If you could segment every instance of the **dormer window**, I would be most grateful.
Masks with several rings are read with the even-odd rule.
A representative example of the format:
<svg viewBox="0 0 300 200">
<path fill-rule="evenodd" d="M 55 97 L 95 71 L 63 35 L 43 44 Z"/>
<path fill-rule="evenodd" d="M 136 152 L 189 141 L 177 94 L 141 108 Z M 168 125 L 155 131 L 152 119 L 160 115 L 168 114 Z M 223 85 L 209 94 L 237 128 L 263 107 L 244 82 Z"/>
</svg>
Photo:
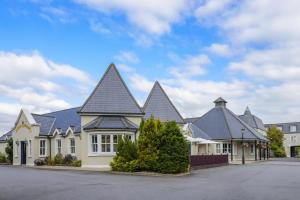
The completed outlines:
<svg viewBox="0 0 300 200">
<path fill-rule="evenodd" d="M 297 129 L 296 125 L 291 125 L 290 128 L 290 132 L 296 132 L 297 130 Z"/>
</svg>

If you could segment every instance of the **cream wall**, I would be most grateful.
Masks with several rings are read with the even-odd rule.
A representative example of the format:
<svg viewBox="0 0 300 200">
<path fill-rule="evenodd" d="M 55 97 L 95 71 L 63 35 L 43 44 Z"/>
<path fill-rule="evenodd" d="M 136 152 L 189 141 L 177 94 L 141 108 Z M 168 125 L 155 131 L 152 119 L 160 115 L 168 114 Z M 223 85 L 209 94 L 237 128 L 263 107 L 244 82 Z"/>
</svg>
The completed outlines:
<svg viewBox="0 0 300 200">
<path fill-rule="evenodd" d="M 61 141 L 61 154 L 64 156 L 68 154 L 71 154 L 70 149 L 70 139 L 73 138 L 75 139 L 75 154 L 72 156 L 76 156 L 76 158 L 80 160 L 81 158 L 81 145 L 82 147 L 81 140 L 81 136 L 79 135 L 74 135 L 73 132 L 69 132 L 66 137 L 64 137 L 58 134 L 55 134 L 55 136 L 51 138 L 51 154 L 53 159 L 56 154 L 57 154 L 57 140 L 60 139 Z"/>
<path fill-rule="evenodd" d="M 292 134 L 284 134 L 284 144 L 285 150 L 287 157 L 290 157 L 291 155 L 291 147 L 294 146 L 300 146 L 300 133 L 294 133 Z M 292 137 L 296 138 L 295 139 L 293 142 Z"/>
<path fill-rule="evenodd" d="M 0 142 L 0 151 L 1 153 L 6 155 L 5 149 L 7 145 L 7 143 L 5 142 Z"/>
<path fill-rule="evenodd" d="M 37 137 L 38 137 L 40 129 L 38 125 L 31 125 L 26 118 L 23 112 L 22 112 L 18 122 L 17 122 L 15 130 L 12 135 L 13 141 L 13 164 L 16 165 L 20 165 L 21 163 L 21 142 L 23 141 L 27 141 L 27 146 L 26 150 L 27 150 L 26 160 L 26 164 L 28 165 L 32 165 L 34 164 L 34 160 L 38 158 L 39 156 L 39 145 Z M 30 157 L 29 152 L 29 146 L 28 144 L 30 139 L 32 142 L 32 154 Z M 16 144 L 19 143 L 19 145 Z"/>
</svg>

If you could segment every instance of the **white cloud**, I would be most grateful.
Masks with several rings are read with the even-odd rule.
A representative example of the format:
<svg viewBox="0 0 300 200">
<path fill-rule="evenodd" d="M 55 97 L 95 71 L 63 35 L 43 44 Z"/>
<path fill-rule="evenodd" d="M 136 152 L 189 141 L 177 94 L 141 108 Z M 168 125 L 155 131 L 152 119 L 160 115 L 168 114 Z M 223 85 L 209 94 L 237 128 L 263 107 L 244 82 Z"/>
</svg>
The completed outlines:
<svg viewBox="0 0 300 200">
<path fill-rule="evenodd" d="M 226 44 L 224 44 L 214 43 L 210 45 L 207 49 L 210 53 L 220 56 L 225 57 L 231 56 L 233 53 L 229 46 Z"/>
<path fill-rule="evenodd" d="M 138 57 L 134 52 L 130 51 L 122 51 L 117 55 L 115 56 L 115 60 L 116 59 L 121 62 L 129 63 L 133 63 L 135 64 L 139 62 L 139 58 Z"/>
<path fill-rule="evenodd" d="M 211 62 L 209 58 L 206 55 L 202 54 L 198 54 L 200 55 L 193 56 L 189 55 L 184 58 L 178 58 L 180 57 L 174 58 L 176 61 L 176 66 L 174 67 L 169 68 L 170 73 L 175 76 L 178 77 L 193 77 L 201 75 L 204 75 L 206 72 L 205 65 L 209 64 Z"/>
<path fill-rule="evenodd" d="M 156 0 L 148 1 L 150 0 L 121 0 L 123 1 L 115 0 L 73 0 L 76 2 L 86 5 L 91 8 L 103 13 L 110 14 L 119 14 L 121 13 L 125 15 L 130 23 L 134 25 L 140 29 L 148 33 L 158 35 L 171 31 L 171 24 L 178 22 L 182 17 L 183 13 L 187 8 L 189 6 L 189 2 L 186 0 L 166 0 L 162 1 Z"/>
<path fill-rule="evenodd" d="M 88 74 L 72 66 L 64 64 L 59 64 L 45 58 L 37 52 L 29 53 L 22 53 L 18 54 L 13 52 L 2 52 L 0 54 L 0 64 L 1 68 L 0 79 L 0 90 L 2 103 L 0 105 L 0 120 L 5 124 L 3 129 L 8 130 L 12 125 L 14 121 L 10 120 L 17 115 L 21 107 L 27 108 L 33 112 L 43 112 L 66 108 L 70 107 L 72 105 L 67 101 L 71 100 L 73 102 L 74 98 L 81 99 L 82 95 L 86 95 L 88 88 L 95 83 Z M 4 118 L 11 119 L 6 121 Z"/>
<path fill-rule="evenodd" d="M 153 82 L 149 80 L 145 77 L 136 73 L 135 73 L 131 75 L 130 75 L 129 79 L 131 82 L 131 87 L 137 91 L 144 92 L 150 92 L 151 88 L 152 88 L 154 83 Z"/>
</svg>

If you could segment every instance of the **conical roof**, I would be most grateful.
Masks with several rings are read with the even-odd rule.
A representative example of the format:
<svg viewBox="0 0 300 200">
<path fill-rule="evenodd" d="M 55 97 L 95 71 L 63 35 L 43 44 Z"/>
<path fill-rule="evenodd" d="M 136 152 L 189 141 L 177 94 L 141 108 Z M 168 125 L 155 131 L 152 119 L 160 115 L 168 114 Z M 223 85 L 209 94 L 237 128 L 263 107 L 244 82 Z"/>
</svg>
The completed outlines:
<svg viewBox="0 0 300 200">
<path fill-rule="evenodd" d="M 143 114 L 141 109 L 124 82 L 114 64 L 111 64 L 96 87 L 92 93 L 82 106 L 80 113 L 87 113 L 108 114 Z"/>
<path fill-rule="evenodd" d="M 169 121 L 175 121 L 178 123 L 184 123 L 184 121 L 181 115 L 178 111 L 165 92 L 159 83 L 159 82 L 156 81 L 147 99 L 143 108 L 143 109 L 145 113 L 145 118 L 147 119 L 151 116 L 158 118 L 162 121 L 164 122 Z"/>
<path fill-rule="evenodd" d="M 265 128 L 262 120 L 256 116 L 252 114 L 248 106 L 247 106 L 245 110 L 244 115 L 240 115 L 239 117 L 250 126 L 253 128 L 258 129 L 265 131 Z"/>
<path fill-rule="evenodd" d="M 253 140 L 265 140 L 265 138 L 246 123 L 231 111 L 227 108 L 223 106 L 216 106 L 208 112 L 193 123 L 199 128 L 210 136 L 214 140 L 238 140 L 242 139 L 242 128 L 244 133 L 243 135 L 244 139 Z"/>
</svg>

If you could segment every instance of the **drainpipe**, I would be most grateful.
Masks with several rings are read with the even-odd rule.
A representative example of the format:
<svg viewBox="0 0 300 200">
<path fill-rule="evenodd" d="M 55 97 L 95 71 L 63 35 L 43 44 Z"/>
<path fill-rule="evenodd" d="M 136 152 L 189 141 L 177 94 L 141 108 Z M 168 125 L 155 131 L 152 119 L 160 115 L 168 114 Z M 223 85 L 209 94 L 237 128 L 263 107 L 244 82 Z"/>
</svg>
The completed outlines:
<svg viewBox="0 0 300 200">
<path fill-rule="evenodd" d="M 257 161 L 257 141 L 255 139 L 255 146 L 254 144 L 255 148 L 255 161 Z"/>
<path fill-rule="evenodd" d="M 231 162 L 233 162 L 233 141 L 231 139 Z"/>
</svg>

